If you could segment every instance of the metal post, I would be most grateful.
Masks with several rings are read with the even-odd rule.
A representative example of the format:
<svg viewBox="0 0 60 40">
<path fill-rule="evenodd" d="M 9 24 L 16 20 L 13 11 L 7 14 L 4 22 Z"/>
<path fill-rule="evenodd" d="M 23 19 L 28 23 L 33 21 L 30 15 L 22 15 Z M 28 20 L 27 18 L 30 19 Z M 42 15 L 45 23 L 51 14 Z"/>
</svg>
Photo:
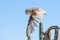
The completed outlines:
<svg viewBox="0 0 60 40">
<path fill-rule="evenodd" d="M 31 40 L 31 36 L 28 36 L 28 40 Z"/>
<path fill-rule="evenodd" d="M 43 40 L 42 34 L 41 33 L 43 30 L 43 25 L 41 21 L 39 24 L 39 40 Z"/>
<path fill-rule="evenodd" d="M 55 31 L 54 40 L 58 40 L 58 29 L 55 29 Z"/>
</svg>

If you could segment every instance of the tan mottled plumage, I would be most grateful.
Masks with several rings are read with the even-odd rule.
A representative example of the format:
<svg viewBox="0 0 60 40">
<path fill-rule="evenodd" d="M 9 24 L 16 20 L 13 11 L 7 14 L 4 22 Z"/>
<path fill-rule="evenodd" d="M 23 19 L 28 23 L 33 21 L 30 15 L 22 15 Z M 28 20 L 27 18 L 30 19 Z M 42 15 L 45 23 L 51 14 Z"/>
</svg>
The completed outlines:
<svg viewBox="0 0 60 40">
<path fill-rule="evenodd" d="M 38 19 L 41 19 L 43 15 L 45 15 L 46 12 L 42 9 L 40 8 L 29 8 L 28 10 L 27 8 L 25 12 L 28 16 L 29 14 L 28 26 L 27 24 L 26 34 L 27 36 L 33 32 L 34 31 L 34 27 L 37 26 L 38 22 L 39 24 Z"/>
</svg>

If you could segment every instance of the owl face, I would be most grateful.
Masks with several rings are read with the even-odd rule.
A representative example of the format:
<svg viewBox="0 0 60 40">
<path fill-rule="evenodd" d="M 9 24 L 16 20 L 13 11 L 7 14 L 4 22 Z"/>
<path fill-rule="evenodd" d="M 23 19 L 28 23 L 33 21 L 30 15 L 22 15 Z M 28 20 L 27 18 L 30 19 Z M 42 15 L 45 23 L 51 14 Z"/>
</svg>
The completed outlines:
<svg viewBox="0 0 60 40">
<path fill-rule="evenodd" d="M 30 8 L 25 10 L 25 14 L 30 15 L 32 14 L 32 9 Z"/>
</svg>

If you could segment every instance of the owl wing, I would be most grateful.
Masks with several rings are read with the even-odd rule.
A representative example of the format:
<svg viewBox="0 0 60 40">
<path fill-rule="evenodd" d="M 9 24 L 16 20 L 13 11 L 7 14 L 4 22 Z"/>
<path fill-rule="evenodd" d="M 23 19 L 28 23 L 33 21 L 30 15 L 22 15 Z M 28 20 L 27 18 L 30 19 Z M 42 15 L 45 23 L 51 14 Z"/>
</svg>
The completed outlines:
<svg viewBox="0 0 60 40">
<path fill-rule="evenodd" d="M 27 27 L 26 31 L 26 35 L 28 35 L 32 33 L 33 33 L 34 29 L 34 27 L 36 27 L 38 23 L 38 22 L 39 21 L 34 18 L 33 18 L 32 14 L 29 18 Z"/>
</svg>

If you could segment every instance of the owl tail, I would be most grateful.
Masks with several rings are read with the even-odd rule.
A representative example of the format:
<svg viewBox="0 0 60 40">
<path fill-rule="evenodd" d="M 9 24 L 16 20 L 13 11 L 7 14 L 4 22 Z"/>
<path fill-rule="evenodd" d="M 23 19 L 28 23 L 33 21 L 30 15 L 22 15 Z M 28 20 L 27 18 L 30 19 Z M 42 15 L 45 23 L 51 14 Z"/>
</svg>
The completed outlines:
<svg viewBox="0 0 60 40">
<path fill-rule="evenodd" d="M 29 26 L 27 26 L 26 31 L 26 36 L 29 36 L 34 30 L 33 26 L 31 25 Z"/>
</svg>

